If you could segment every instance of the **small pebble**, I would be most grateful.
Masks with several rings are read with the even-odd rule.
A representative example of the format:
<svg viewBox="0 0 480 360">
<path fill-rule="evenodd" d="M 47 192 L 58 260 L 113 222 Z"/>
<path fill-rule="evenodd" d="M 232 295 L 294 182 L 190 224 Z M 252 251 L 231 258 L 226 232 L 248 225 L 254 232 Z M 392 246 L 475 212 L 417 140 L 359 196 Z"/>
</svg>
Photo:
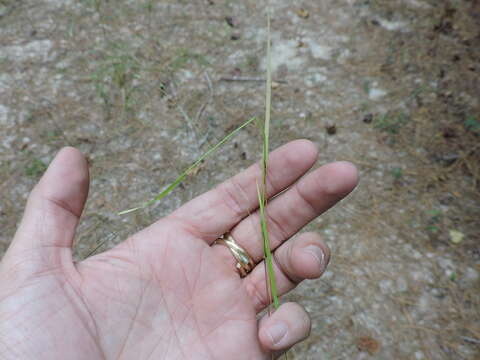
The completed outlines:
<svg viewBox="0 0 480 360">
<path fill-rule="evenodd" d="M 373 114 L 369 113 L 371 114 L 364 115 L 366 116 L 363 118 L 363 122 L 367 124 L 371 123 L 373 120 Z"/>
<path fill-rule="evenodd" d="M 329 124 L 325 126 L 326 131 L 328 135 L 335 135 L 337 132 L 337 128 L 335 124 Z"/>
</svg>

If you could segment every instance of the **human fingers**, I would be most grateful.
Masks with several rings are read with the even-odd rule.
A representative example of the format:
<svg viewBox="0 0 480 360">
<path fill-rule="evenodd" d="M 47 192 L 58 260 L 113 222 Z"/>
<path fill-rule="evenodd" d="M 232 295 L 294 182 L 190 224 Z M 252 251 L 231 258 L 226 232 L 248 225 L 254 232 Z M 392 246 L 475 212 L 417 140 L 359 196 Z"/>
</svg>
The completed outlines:
<svg viewBox="0 0 480 360">
<path fill-rule="evenodd" d="M 309 336 L 311 329 L 311 321 L 307 312 L 298 303 L 284 303 L 277 310 L 270 315 L 266 315 L 259 321 L 259 340 L 262 346 L 268 351 L 278 355 L 287 350 L 295 344 L 304 340 Z"/>
<path fill-rule="evenodd" d="M 210 244 L 222 234 L 229 230 L 242 219 L 258 207 L 257 182 L 261 182 L 261 169 L 258 163 L 221 184 L 212 190 L 205 193 L 192 200 L 171 214 L 170 218 L 176 221 L 188 230 L 203 238 Z M 316 160 L 318 153 L 314 144 L 307 140 L 295 140 L 277 149 L 270 154 L 267 195 L 271 197 L 282 191 L 293 183 L 311 168 Z"/>
<path fill-rule="evenodd" d="M 319 278 L 324 272 L 330 260 L 330 250 L 317 233 L 304 233 L 293 239 L 282 244 L 273 254 L 274 262 L 273 261 L 278 293 L 279 296 L 287 293 L 297 286 L 302 280 Z M 266 275 L 264 262 L 260 262 L 254 269 L 243 281 L 245 287 L 258 313 L 271 303 L 265 284 L 266 284 Z"/>
<path fill-rule="evenodd" d="M 36 267 L 46 265 L 50 266 L 65 259 L 64 255 L 71 259 L 71 249 L 76 228 L 88 194 L 89 180 L 88 166 L 85 158 L 77 149 L 70 147 L 66 147 L 61 150 L 51 163 L 39 182 L 32 191 L 29 196 L 23 218 L 15 236 L 5 256 L 5 261 L 11 261 L 15 258 L 20 258 L 27 253 L 29 261 L 25 261 L 25 265 Z"/>
<path fill-rule="evenodd" d="M 347 162 L 337 162 L 325 165 L 310 173 L 300 180 L 287 190 L 268 203 L 266 211 L 271 248 L 275 249 L 311 221 L 334 205 L 351 192 L 358 182 L 358 176 L 355 166 Z M 259 212 L 258 211 L 243 220 L 231 230 L 231 234 L 236 243 L 245 250 L 257 264 L 263 257 L 263 242 L 261 232 Z M 236 265 L 236 261 L 226 246 L 220 245 L 215 245 L 211 248 L 225 261 L 231 264 L 233 269 Z"/>
</svg>

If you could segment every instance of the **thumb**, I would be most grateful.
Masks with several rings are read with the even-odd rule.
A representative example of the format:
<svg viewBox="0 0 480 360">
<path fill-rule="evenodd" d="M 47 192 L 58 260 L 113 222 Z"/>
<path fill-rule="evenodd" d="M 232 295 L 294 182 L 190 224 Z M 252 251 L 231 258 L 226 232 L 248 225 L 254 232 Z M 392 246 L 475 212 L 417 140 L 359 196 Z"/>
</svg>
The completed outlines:
<svg viewBox="0 0 480 360">
<path fill-rule="evenodd" d="M 10 257 L 19 259 L 21 263 L 26 263 L 24 255 L 28 254 L 27 258 L 31 259 L 30 263 L 40 261 L 49 265 L 57 265 L 65 251 L 71 260 L 71 250 L 76 228 L 88 194 L 89 179 L 88 166 L 85 158 L 77 149 L 70 147 L 65 147 L 58 153 L 39 182 L 32 191 L 29 196 L 23 218 L 10 247 L 5 255 L 7 262 Z"/>
</svg>

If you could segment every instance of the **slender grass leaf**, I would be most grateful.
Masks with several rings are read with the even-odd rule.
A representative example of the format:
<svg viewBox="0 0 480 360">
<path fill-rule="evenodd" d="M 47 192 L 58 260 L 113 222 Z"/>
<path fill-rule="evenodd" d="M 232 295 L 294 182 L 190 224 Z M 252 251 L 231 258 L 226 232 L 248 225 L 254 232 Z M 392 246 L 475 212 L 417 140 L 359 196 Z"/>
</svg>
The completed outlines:
<svg viewBox="0 0 480 360">
<path fill-rule="evenodd" d="M 279 306 L 279 301 L 273 264 L 273 260 L 272 253 L 270 247 L 270 242 L 269 235 L 266 218 L 265 209 L 265 195 L 260 189 L 257 182 L 257 190 L 259 203 L 260 213 L 261 233 L 262 233 L 265 262 L 267 277 L 267 287 L 269 290 L 269 295 L 273 304 L 276 310 Z"/>
<path fill-rule="evenodd" d="M 235 135 L 242 129 L 248 125 L 255 120 L 255 116 L 245 122 L 227 135 L 219 142 L 208 150 L 201 156 L 190 166 L 184 171 L 158 195 L 152 199 L 148 201 L 137 207 L 122 211 L 117 214 L 122 215 L 134 212 L 138 210 L 143 209 L 161 200 L 165 197 L 171 192 L 196 168 L 210 155 Z"/>
<path fill-rule="evenodd" d="M 273 304 L 276 310 L 279 306 L 279 302 L 275 276 L 273 265 L 272 254 L 270 248 L 270 242 L 266 217 L 266 209 L 267 201 L 266 192 L 268 168 L 269 150 L 269 136 L 271 109 L 271 88 L 272 84 L 271 65 L 271 55 L 270 14 L 267 12 L 267 76 L 266 87 L 265 110 L 265 117 L 263 131 L 263 144 L 262 167 L 262 188 L 260 189 L 257 182 L 257 188 L 260 211 L 260 216 L 261 230 L 263 241 L 263 247 L 266 271 L 267 291 L 269 295 L 269 299 Z"/>
</svg>

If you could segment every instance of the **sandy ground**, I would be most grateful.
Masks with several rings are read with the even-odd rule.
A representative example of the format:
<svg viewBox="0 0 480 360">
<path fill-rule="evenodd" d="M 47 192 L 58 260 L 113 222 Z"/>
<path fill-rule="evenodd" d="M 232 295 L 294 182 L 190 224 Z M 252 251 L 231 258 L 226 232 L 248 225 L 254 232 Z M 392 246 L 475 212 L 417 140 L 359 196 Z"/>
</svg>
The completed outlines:
<svg viewBox="0 0 480 360">
<path fill-rule="evenodd" d="M 356 162 L 361 174 L 360 186 L 346 201 L 307 227 L 321 233 L 332 248 L 332 263 L 322 280 L 304 283 L 285 299 L 302 302 L 313 317 L 312 337 L 290 351 L 293 359 L 476 359 L 480 358 L 480 252 L 479 248 L 480 110 L 480 3 L 475 0 L 333 0 L 296 2 L 271 0 L 274 79 L 272 141 L 274 147 L 296 138 L 308 138 L 317 144 L 321 153 L 319 165 L 336 159 Z M 119 217 L 115 213 L 150 198 L 208 147 L 251 116 L 262 116 L 264 99 L 265 8 L 256 1 L 202 0 L 194 1 L 58 0 L 0 0 L 0 254 L 5 251 L 18 223 L 28 193 L 58 149 L 65 145 L 74 145 L 88 155 L 92 170 L 91 194 L 75 248 L 78 259 L 112 246 L 129 235 L 260 158 L 260 138 L 254 125 L 241 133 L 160 205 L 136 215 Z"/>
</svg>

